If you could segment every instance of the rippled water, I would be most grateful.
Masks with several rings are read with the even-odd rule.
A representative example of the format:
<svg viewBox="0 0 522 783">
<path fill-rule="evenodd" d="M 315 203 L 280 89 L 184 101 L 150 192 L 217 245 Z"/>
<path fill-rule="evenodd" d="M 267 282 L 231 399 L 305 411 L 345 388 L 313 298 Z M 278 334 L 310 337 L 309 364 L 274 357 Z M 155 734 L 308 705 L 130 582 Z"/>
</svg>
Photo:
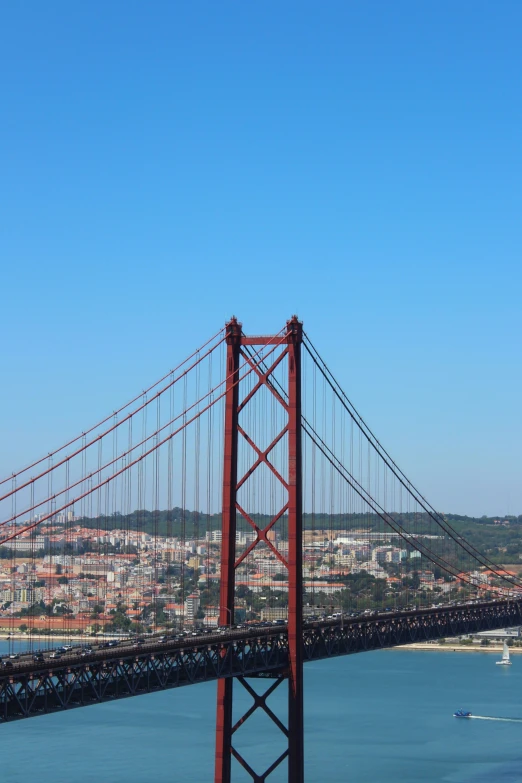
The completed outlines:
<svg viewBox="0 0 522 783">
<path fill-rule="evenodd" d="M 423 652 L 395 650 L 361 654 L 305 665 L 306 783 L 381 783 L 419 783 L 423 781 L 446 781 L 450 783 L 519 783 L 522 779 L 522 656 L 514 658 L 512 667 L 495 667 L 496 655 L 475 653 Z M 36 780 L 40 783 L 165 783 L 175 781 L 212 782 L 216 685 L 208 683 L 0 726 L 2 779 L 14 783 Z M 267 767 L 284 745 L 264 714 L 258 714 L 235 734 L 235 743 L 257 772 Z M 452 717 L 453 710 L 463 707 L 478 716 L 511 720 L 457 720 Z M 282 688 L 271 697 L 271 708 L 284 718 L 284 693 Z M 236 684 L 239 706 L 247 710 L 251 698 Z M 235 764 L 233 782 L 252 780 Z M 285 780 L 284 769 L 270 776 L 271 783 Z M 0 655 L 8 649 L 0 643 Z"/>
</svg>

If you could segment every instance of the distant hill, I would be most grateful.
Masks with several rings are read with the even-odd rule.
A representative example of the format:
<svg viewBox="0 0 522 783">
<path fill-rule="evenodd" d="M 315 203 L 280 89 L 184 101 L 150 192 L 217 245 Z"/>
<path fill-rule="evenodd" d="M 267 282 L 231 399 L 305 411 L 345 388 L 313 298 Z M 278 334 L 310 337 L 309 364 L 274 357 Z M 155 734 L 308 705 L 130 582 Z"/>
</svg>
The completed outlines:
<svg viewBox="0 0 522 783">
<path fill-rule="evenodd" d="M 207 531 L 219 531 L 221 527 L 221 514 L 208 514 L 176 507 L 170 510 L 137 510 L 128 515 L 115 514 L 105 517 L 83 518 L 74 522 L 85 527 L 108 531 L 117 529 L 126 530 L 137 530 L 153 535 L 203 539 Z M 444 513 L 443 518 L 456 534 L 465 538 L 484 554 L 496 562 L 517 562 L 522 552 L 522 515 L 516 516 L 475 517 Z M 375 514 L 318 514 L 304 513 L 303 518 L 304 530 L 329 531 L 340 530 L 348 532 L 352 530 L 379 531 L 386 527 L 382 519 Z M 434 519 L 427 514 L 391 514 L 392 519 L 415 534 L 436 534 L 439 530 Z M 253 521 L 262 529 L 270 522 L 270 516 L 263 514 L 252 514 Z M 241 531 L 251 531 L 251 526 L 238 514 L 237 529 Z M 283 516 L 275 528 L 284 536 L 287 518 Z"/>
</svg>

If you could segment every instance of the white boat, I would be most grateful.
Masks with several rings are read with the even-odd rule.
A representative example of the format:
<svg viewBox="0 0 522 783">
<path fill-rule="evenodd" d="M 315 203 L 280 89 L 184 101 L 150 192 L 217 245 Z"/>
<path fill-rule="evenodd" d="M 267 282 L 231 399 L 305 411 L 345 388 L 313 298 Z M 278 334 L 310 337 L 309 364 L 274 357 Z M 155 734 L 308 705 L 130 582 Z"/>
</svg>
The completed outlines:
<svg viewBox="0 0 522 783">
<path fill-rule="evenodd" d="M 502 657 L 500 661 L 496 661 L 496 665 L 511 665 L 509 650 L 509 648 L 506 641 L 504 641 Z"/>
</svg>

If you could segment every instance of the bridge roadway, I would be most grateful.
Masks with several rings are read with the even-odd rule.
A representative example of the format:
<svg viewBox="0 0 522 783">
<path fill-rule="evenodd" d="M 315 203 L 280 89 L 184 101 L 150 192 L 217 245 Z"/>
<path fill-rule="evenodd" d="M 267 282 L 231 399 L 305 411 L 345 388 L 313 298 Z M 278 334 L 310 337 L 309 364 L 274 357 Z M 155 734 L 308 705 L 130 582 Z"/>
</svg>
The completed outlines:
<svg viewBox="0 0 522 783">
<path fill-rule="evenodd" d="M 117 647 L 96 649 L 87 654 L 73 650 L 59 659 L 36 662 L 29 655 L 0 669 L 0 723 L 157 691 L 227 677 L 278 677 L 284 674 L 288 661 L 287 626 L 268 627 L 256 626 L 162 642 L 157 637 L 142 644 L 122 642 Z M 338 656 L 522 624 L 522 598 L 409 611 L 401 611 L 304 623 L 304 662 Z"/>
</svg>

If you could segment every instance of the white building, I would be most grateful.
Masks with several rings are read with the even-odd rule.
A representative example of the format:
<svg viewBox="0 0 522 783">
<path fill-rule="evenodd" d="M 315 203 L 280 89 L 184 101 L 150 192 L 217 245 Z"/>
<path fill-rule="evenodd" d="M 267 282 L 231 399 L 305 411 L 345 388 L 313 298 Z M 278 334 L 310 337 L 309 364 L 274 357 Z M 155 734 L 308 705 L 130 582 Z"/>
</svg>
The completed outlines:
<svg viewBox="0 0 522 783">
<path fill-rule="evenodd" d="M 197 613 L 200 607 L 200 598 L 198 594 L 194 593 L 186 597 L 185 604 L 185 616 L 187 621 L 192 622 L 196 619 Z"/>
</svg>

